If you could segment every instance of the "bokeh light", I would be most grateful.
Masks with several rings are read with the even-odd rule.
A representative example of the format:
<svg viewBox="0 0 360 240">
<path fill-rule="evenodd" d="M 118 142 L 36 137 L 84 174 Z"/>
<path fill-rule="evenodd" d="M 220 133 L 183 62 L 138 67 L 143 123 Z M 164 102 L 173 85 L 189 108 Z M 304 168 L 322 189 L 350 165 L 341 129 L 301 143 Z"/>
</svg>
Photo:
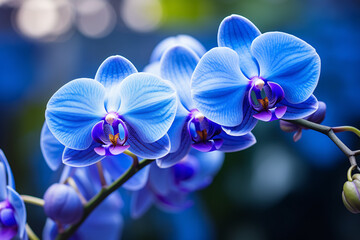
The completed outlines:
<svg viewBox="0 0 360 240">
<path fill-rule="evenodd" d="M 162 18 L 162 10 L 161 3 L 157 0 L 124 0 L 122 5 L 120 9 L 122 18 L 127 27 L 135 31 L 140 32 L 147 32 L 152 31 L 158 28 Z"/>
</svg>

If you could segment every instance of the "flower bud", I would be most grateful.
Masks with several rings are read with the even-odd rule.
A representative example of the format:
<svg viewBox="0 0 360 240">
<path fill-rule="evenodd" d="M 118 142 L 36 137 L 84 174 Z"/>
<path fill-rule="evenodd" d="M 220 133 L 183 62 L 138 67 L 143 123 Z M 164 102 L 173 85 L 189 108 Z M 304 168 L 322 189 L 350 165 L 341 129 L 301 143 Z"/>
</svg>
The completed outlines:
<svg viewBox="0 0 360 240">
<path fill-rule="evenodd" d="M 83 205 L 77 192 L 71 187 L 67 185 L 63 184 L 53 184 L 46 192 L 44 196 L 44 210 L 46 215 L 53 220 L 59 222 L 63 224 L 73 224 L 79 221 L 83 214 Z"/>
<path fill-rule="evenodd" d="M 344 184 L 343 189 L 342 196 L 343 202 L 346 208 L 351 212 L 357 214 L 355 213 L 360 213 L 360 174 L 354 174 L 351 179 Z"/>
<path fill-rule="evenodd" d="M 18 229 L 18 225 L 15 217 L 15 213 L 13 208 L 10 203 L 6 200 L 1 202 L 0 203 L 0 239 L 9 240 L 16 236 Z"/>
</svg>

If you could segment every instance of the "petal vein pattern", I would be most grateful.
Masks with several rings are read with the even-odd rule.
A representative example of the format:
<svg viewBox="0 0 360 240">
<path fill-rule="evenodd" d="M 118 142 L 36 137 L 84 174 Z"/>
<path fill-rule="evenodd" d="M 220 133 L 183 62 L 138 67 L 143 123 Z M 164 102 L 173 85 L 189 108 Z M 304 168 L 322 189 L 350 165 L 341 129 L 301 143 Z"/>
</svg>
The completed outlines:
<svg viewBox="0 0 360 240">
<path fill-rule="evenodd" d="M 46 113 L 45 114 L 47 123 L 50 130 L 59 141 L 61 143 L 67 147 L 78 150 L 82 150 L 88 148 L 92 141 L 91 134 L 91 130 L 95 123 L 105 116 L 106 112 L 104 107 L 105 89 L 99 82 L 89 79 L 77 79 L 68 83 L 61 88 L 52 96 L 47 105 Z"/>
<path fill-rule="evenodd" d="M 120 88 L 121 104 L 119 113 L 130 126 L 138 133 L 140 138 L 145 142 L 154 142 L 158 140 L 166 134 L 174 120 L 177 107 L 176 100 L 176 91 L 168 83 L 153 75 L 145 73 L 137 73 L 130 76 L 123 81 Z"/>
</svg>

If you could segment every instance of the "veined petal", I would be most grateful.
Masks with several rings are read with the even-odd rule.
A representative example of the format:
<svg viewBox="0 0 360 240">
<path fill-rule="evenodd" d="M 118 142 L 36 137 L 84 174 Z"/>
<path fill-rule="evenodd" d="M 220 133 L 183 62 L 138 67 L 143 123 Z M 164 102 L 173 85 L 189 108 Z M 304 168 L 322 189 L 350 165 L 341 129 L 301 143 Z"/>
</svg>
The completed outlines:
<svg viewBox="0 0 360 240">
<path fill-rule="evenodd" d="M 156 163 L 152 163 L 150 166 L 149 183 L 149 185 L 151 189 L 156 195 L 160 195 L 165 196 L 169 194 L 171 190 L 175 180 L 173 171 L 169 168 L 170 169 L 162 169 L 158 167 Z"/>
<path fill-rule="evenodd" d="M 318 108 L 318 102 L 315 96 L 311 95 L 307 100 L 301 103 L 297 104 L 292 104 L 287 101 L 284 99 L 277 105 L 282 106 L 286 106 L 287 108 L 286 112 L 282 118 L 283 119 L 293 120 L 294 119 L 299 119 L 304 118 L 310 115 L 315 112 Z"/>
<path fill-rule="evenodd" d="M 7 192 L 6 187 L 7 187 L 6 182 L 7 182 L 6 177 L 6 172 L 5 167 L 3 163 L 4 162 L 0 162 L 0 202 L 5 200 L 7 196 Z"/>
<path fill-rule="evenodd" d="M 239 57 L 239 65 L 241 69 L 245 76 L 249 78 L 256 76 L 258 76 L 259 72 L 257 61 L 253 57 L 251 53 L 251 44 L 254 39 L 261 34 L 257 28 L 252 22 L 245 18 L 241 16 L 237 15 L 232 15 L 225 18 L 221 23 L 219 27 L 218 34 L 218 47 L 228 47 L 234 50 L 238 53 Z"/>
<path fill-rule="evenodd" d="M 310 97 L 317 85 L 320 73 L 320 59 L 315 49 L 304 41 L 294 36 L 285 33 L 277 32 L 270 32 L 261 35 L 254 40 L 251 49 L 253 55 L 258 61 L 260 68 L 260 76 L 269 81 L 275 82 L 281 85 L 285 93 L 285 99 L 289 102 L 295 104 L 303 102 Z"/>
<path fill-rule="evenodd" d="M 182 129 L 180 136 L 178 134 L 178 136 L 181 140 L 180 139 L 180 144 L 178 148 L 175 152 L 171 152 L 165 156 L 156 160 L 158 167 L 163 168 L 167 168 L 173 166 L 185 157 L 186 157 L 189 152 L 191 148 L 191 143 L 192 141 L 187 128 L 187 124 L 185 124 Z"/>
<path fill-rule="evenodd" d="M 194 105 L 192 101 L 190 85 L 191 85 L 191 77 L 198 62 L 199 58 L 192 50 L 186 47 L 182 46 L 174 46 L 166 51 L 161 59 L 161 76 L 163 79 L 171 81 L 174 85 L 181 102 L 188 111 L 194 110 Z"/>
<path fill-rule="evenodd" d="M 229 135 L 235 136 L 239 136 L 244 135 L 250 132 L 256 125 L 258 121 L 257 119 L 252 116 L 257 112 L 250 106 L 248 98 L 244 98 L 243 111 L 243 117 L 242 123 L 234 127 L 230 127 L 222 126 L 223 131 L 224 131 Z"/>
<path fill-rule="evenodd" d="M 133 161 L 131 157 L 124 154 L 119 154 L 121 155 L 113 156 L 109 156 L 101 162 L 104 168 L 111 176 L 113 180 L 117 179 L 131 167 Z M 148 167 L 145 167 L 136 174 L 126 182 L 123 186 L 126 189 L 132 191 L 136 191 L 144 187 L 148 179 L 149 169 Z"/>
<path fill-rule="evenodd" d="M 77 79 L 66 84 L 62 87 L 52 96 L 47 105 L 46 113 L 45 114 L 47 123 L 50 130 L 61 144 L 73 149 L 82 150 L 88 148 L 92 141 L 91 134 L 91 130 L 95 123 L 101 120 L 106 114 L 104 106 L 105 88 L 99 82 L 89 79 Z"/>
<path fill-rule="evenodd" d="M 91 165 L 105 158 L 107 156 L 101 156 L 97 154 L 94 150 L 94 148 L 99 146 L 101 144 L 94 142 L 86 149 L 84 150 L 74 150 L 66 147 L 63 154 L 63 163 L 69 166 L 76 167 L 83 167 Z"/>
<path fill-rule="evenodd" d="M 7 185 L 15 189 L 15 184 L 13 174 L 9 164 L 5 155 L 1 149 L 0 150 L 0 163 L 1 161 L 4 165 L 6 171 L 6 175 Z M 5 175 L 5 172 L 4 173 Z"/>
<path fill-rule="evenodd" d="M 40 140 L 40 145 L 42 153 L 47 164 L 50 168 L 54 171 L 58 169 L 62 162 L 62 158 L 63 152 L 65 147 L 56 139 L 49 129 L 45 121 L 42 128 Z"/>
<path fill-rule="evenodd" d="M 151 55 L 150 62 L 155 62 L 160 60 L 166 50 L 174 46 L 180 45 L 185 46 L 189 48 L 196 53 L 198 57 L 201 57 L 206 51 L 206 50 L 200 42 L 194 38 L 188 35 L 178 35 L 176 36 L 168 37 L 163 40 L 156 46 Z"/>
<path fill-rule="evenodd" d="M 238 151 L 243 150 L 250 147 L 256 143 L 256 140 L 253 134 L 251 133 L 241 136 L 232 136 L 228 135 L 224 132 L 223 132 L 218 136 L 224 140 L 222 145 L 219 150 L 219 151 L 228 152 L 234 152 Z"/>
<path fill-rule="evenodd" d="M 129 133 L 129 137 L 127 142 L 130 146 L 129 150 L 133 153 L 139 157 L 143 158 L 154 159 L 162 157 L 166 155 L 170 150 L 170 140 L 167 134 L 165 135 L 160 139 L 159 140 L 152 143 L 148 143 L 144 142 L 136 131 L 132 127 L 128 126 Z"/>
<path fill-rule="evenodd" d="M 202 113 L 209 119 L 221 125 L 230 126 L 235 126 L 240 124 L 243 119 L 243 102 L 249 81 L 241 72 L 239 66 L 239 58 L 236 52 L 228 48 L 214 48 L 204 55 L 199 62 L 193 74 L 191 84 L 193 100 L 198 110 Z"/>
<path fill-rule="evenodd" d="M 170 139 L 171 147 L 170 152 L 174 152 L 179 148 L 181 141 L 181 136 L 184 126 L 187 126 L 186 121 L 188 117 L 189 113 L 182 105 L 178 100 L 178 105 L 175 119 L 167 133 Z"/>
<path fill-rule="evenodd" d="M 177 106 L 175 89 L 164 81 L 154 75 L 143 73 L 136 73 L 128 77 L 122 82 L 120 90 L 118 94 L 121 96 L 121 105 L 119 113 L 130 126 L 138 133 L 142 141 L 150 143 L 158 140 L 166 134 L 174 120 Z"/>
<path fill-rule="evenodd" d="M 153 195 L 150 190 L 146 187 L 138 191 L 136 191 L 132 194 L 131 205 L 131 217 L 135 219 L 139 218 L 148 211 L 148 210 L 152 205 L 154 200 Z"/>
<path fill-rule="evenodd" d="M 118 55 L 116 56 L 112 56 L 107 58 L 100 66 L 95 76 L 95 80 L 99 81 L 102 84 L 107 88 L 111 87 L 111 86 L 120 82 L 128 76 L 132 74 L 137 72 L 136 68 L 135 67 L 130 61 L 123 57 Z"/>
<path fill-rule="evenodd" d="M 24 203 L 22 199 L 18 193 L 10 187 L 9 186 L 7 187 L 8 193 L 8 199 L 10 203 L 15 210 L 15 217 L 17 221 L 18 225 L 18 232 L 17 236 L 21 239 L 26 238 L 25 234 L 26 216 L 26 212 Z"/>
</svg>

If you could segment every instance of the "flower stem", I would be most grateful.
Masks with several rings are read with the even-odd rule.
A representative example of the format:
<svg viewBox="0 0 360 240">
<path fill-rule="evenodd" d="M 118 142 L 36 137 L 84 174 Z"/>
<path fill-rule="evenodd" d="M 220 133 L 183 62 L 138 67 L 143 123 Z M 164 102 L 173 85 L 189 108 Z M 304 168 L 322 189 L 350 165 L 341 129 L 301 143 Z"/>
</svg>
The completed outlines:
<svg viewBox="0 0 360 240">
<path fill-rule="evenodd" d="M 27 234 L 30 240 L 40 240 L 37 236 L 33 231 L 29 225 L 27 223 L 26 226 L 25 226 Z"/>
<path fill-rule="evenodd" d="M 104 174 L 102 165 L 101 161 L 100 161 L 96 163 L 97 168 L 100 180 L 101 186 L 103 187 L 107 186 L 107 184 Z"/>
<path fill-rule="evenodd" d="M 354 157 L 360 154 L 359 150 L 355 151 L 353 151 L 346 146 L 335 134 L 336 128 L 335 129 L 331 127 L 319 124 L 309 121 L 302 119 L 299 119 L 295 120 L 284 120 L 304 127 L 310 129 L 317 131 L 326 135 L 332 140 L 343 153 L 347 156 L 349 160 L 351 165 L 357 165 L 356 158 Z M 351 130 L 345 130 L 348 131 L 360 131 L 355 128 L 351 127 L 347 127 L 347 129 L 353 129 Z"/>
<path fill-rule="evenodd" d="M 360 136 L 360 130 L 354 127 L 350 126 L 341 126 L 337 127 L 332 127 L 332 128 L 335 133 L 348 131 L 351 132 L 355 133 L 359 138 Z"/>
<path fill-rule="evenodd" d="M 40 198 L 35 197 L 27 195 L 21 195 L 21 197 L 25 203 L 27 203 L 42 207 L 44 206 L 44 200 Z"/>
<path fill-rule="evenodd" d="M 133 161 L 132 166 L 121 176 L 110 185 L 105 187 L 101 189 L 99 193 L 91 199 L 88 202 L 84 207 L 84 213 L 82 219 L 77 223 L 70 226 L 65 230 L 57 236 L 56 240 L 64 240 L 70 238 L 76 231 L 91 213 L 103 200 L 120 187 L 128 180 L 140 170 L 146 166 L 154 161 L 150 159 L 144 159 L 136 166 L 137 161 Z"/>
</svg>

